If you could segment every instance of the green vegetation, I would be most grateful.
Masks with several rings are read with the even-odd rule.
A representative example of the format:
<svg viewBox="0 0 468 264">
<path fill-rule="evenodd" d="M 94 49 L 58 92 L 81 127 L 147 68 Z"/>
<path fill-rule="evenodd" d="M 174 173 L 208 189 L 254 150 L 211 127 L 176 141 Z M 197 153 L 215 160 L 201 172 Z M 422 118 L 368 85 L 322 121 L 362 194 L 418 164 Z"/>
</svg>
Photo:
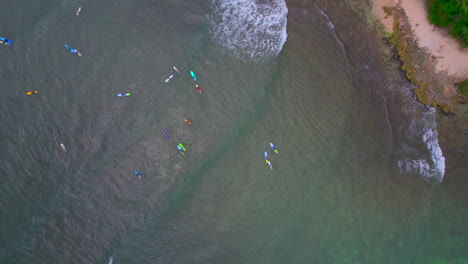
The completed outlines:
<svg viewBox="0 0 468 264">
<path fill-rule="evenodd" d="M 458 83 L 457 86 L 458 86 L 460 90 L 463 95 L 468 96 L 468 80 L 465 80 L 465 81 Z"/>
<path fill-rule="evenodd" d="M 468 47 L 468 0 L 428 0 L 429 18 L 429 22 L 438 26 L 451 28 L 450 29 L 449 33 L 461 41 L 463 47 Z"/>
<path fill-rule="evenodd" d="M 431 56 L 419 47 L 417 41 L 411 32 L 411 28 L 408 19 L 403 10 L 397 8 L 393 13 L 394 20 L 392 37 L 389 41 L 396 47 L 399 59 L 403 62 L 401 69 L 406 72 L 407 78 L 418 87 L 414 90 L 420 102 L 435 107 L 441 107 L 445 113 L 457 113 L 460 108 L 460 103 L 464 102 L 464 99 L 460 97 L 462 95 L 455 95 L 449 91 L 444 93 L 445 87 L 450 87 L 454 84 L 445 76 L 435 74 L 435 64 Z"/>
<path fill-rule="evenodd" d="M 388 6 L 383 6 L 384 13 L 386 14 L 384 18 L 386 18 L 392 15 L 392 12 L 393 8 Z"/>
</svg>

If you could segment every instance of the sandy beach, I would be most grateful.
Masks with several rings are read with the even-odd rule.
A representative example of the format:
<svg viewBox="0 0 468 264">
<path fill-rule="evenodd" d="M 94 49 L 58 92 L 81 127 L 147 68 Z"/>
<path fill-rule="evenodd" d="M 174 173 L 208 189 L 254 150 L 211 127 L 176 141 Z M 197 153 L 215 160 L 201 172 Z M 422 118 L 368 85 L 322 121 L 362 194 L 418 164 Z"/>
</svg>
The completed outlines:
<svg viewBox="0 0 468 264">
<path fill-rule="evenodd" d="M 436 71 L 447 71 L 448 74 L 463 78 L 468 78 L 468 49 L 460 50 L 460 46 L 454 38 L 450 36 L 442 29 L 430 24 L 427 18 L 428 17 L 425 0 L 401 0 L 397 2 L 394 0 L 374 0 L 373 11 L 376 16 L 380 18 L 387 31 L 391 33 L 393 20 L 391 16 L 385 18 L 386 14 L 383 10 L 383 6 L 394 6 L 398 4 L 404 9 L 410 21 L 412 30 L 419 41 L 419 46 L 428 49 L 437 60 Z"/>
<path fill-rule="evenodd" d="M 387 6 L 392 7 L 396 5 L 396 0 L 374 0 L 373 7 L 372 9 L 374 14 L 379 18 L 384 25 L 385 26 L 385 30 L 390 33 L 394 30 L 392 28 L 393 26 L 393 17 L 391 16 L 387 16 L 387 15 L 384 11 L 383 7 Z"/>
</svg>

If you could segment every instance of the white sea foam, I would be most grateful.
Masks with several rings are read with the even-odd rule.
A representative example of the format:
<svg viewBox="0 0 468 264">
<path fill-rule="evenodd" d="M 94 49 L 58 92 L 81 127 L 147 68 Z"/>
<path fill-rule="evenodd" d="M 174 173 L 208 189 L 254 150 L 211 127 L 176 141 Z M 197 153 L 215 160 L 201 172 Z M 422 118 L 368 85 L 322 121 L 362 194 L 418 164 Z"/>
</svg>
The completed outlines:
<svg viewBox="0 0 468 264">
<path fill-rule="evenodd" d="M 431 171 L 430 165 L 429 165 L 427 161 L 423 159 L 418 159 L 420 160 L 399 160 L 398 163 L 399 168 L 404 172 L 409 173 L 414 173 L 425 176 L 430 175 Z"/>
<path fill-rule="evenodd" d="M 423 134 L 423 140 L 426 144 L 431 156 L 431 160 L 433 164 L 433 168 L 432 168 L 439 179 L 442 180 L 442 178 L 445 172 L 445 158 L 439 145 L 437 131 L 434 129 L 430 129 Z"/>
<path fill-rule="evenodd" d="M 435 109 L 431 108 L 427 113 L 425 113 L 422 119 L 415 122 L 422 122 L 422 135 L 420 137 L 427 149 L 429 155 L 427 159 L 421 159 L 413 160 L 409 159 L 399 160 L 397 163 L 400 169 L 405 173 L 418 174 L 428 179 L 435 179 L 438 181 L 442 181 L 445 171 L 445 158 L 439 145 L 438 136 L 436 129 L 435 116 Z M 418 125 L 414 122 L 409 125 L 409 131 L 413 131 L 414 134 L 418 129 Z"/>
<path fill-rule="evenodd" d="M 255 0 L 213 0 L 213 13 L 210 18 L 212 24 L 211 31 L 213 38 L 224 47 L 238 57 L 243 58 L 262 59 L 277 56 L 281 50 L 286 40 L 287 36 L 286 30 L 288 9 L 284 0 L 274 0 L 267 3 L 259 3 Z"/>
</svg>

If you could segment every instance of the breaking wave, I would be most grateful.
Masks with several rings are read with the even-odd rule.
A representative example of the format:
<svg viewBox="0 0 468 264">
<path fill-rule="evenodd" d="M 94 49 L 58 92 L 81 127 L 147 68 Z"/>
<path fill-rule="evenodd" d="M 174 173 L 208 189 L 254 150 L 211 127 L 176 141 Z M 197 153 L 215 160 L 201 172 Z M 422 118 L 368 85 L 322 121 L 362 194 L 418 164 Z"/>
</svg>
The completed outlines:
<svg viewBox="0 0 468 264">
<path fill-rule="evenodd" d="M 210 18 L 211 26 L 210 32 L 215 40 L 230 52 L 240 58 L 259 59 L 267 58 L 277 56 L 281 50 L 286 40 L 287 36 L 286 30 L 288 9 L 284 0 L 267 1 L 269 3 L 261 3 L 255 0 L 248 0 L 226 1 L 213 0 L 213 13 Z"/>
<path fill-rule="evenodd" d="M 422 130 L 422 134 L 419 134 L 428 154 L 426 159 L 404 159 L 397 162 L 398 166 L 402 172 L 413 174 L 418 174 L 427 179 L 434 178 L 438 181 L 442 181 L 445 171 L 445 158 L 439 145 L 435 119 L 435 109 L 431 107 L 428 112 L 424 113 L 421 123 L 418 124 L 414 123 L 410 125 L 410 130 L 417 131 L 419 124 L 423 124 Z"/>
</svg>

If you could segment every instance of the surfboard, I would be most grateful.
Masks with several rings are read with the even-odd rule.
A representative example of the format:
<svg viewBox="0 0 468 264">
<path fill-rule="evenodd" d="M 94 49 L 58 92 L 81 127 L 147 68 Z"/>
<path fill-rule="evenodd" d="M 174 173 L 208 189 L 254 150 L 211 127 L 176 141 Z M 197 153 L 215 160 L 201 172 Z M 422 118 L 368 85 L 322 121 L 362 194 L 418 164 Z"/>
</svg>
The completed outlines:
<svg viewBox="0 0 468 264">
<path fill-rule="evenodd" d="M 190 71 L 190 73 L 194 81 L 197 81 L 197 78 L 194 72 L 192 71 Z"/>
</svg>

